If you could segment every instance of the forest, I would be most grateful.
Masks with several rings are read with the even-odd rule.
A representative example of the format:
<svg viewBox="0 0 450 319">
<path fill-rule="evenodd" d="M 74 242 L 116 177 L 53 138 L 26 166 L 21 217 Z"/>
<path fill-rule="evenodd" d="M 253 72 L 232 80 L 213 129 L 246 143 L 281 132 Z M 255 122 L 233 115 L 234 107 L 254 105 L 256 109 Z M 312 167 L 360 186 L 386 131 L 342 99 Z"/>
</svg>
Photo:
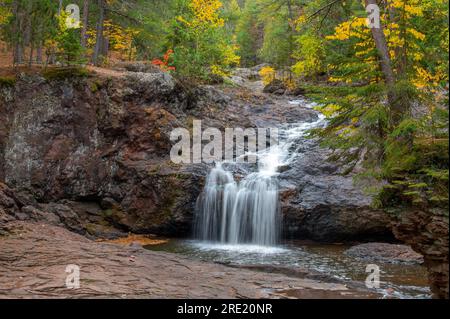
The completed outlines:
<svg viewBox="0 0 450 319">
<path fill-rule="evenodd" d="M 48 75 L 53 70 L 69 70 L 78 76 L 97 70 L 116 70 L 117 66 L 140 65 L 157 70 L 174 78 L 184 88 L 213 86 L 225 90 L 239 90 L 234 77 L 243 70 L 257 70 L 249 81 L 261 79 L 265 92 L 297 95 L 314 103 L 312 108 L 325 117 L 328 125 L 313 127 L 307 131 L 308 138 L 319 141 L 320 147 L 329 150 L 326 159 L 338 167 L 341 176 L 350 176 L 354 184 L 371 198 L 370 209 L 382 211 L 397 223 L 393 230 L 394 236 L 425 256 L 425 263 L 431 273 L 433 295 L 448 299 L 448 272 L 439 267 L 448 263 L 449 138 L 448 134 L 449 46 L 449 5 L 447 0 L 32 0 L 0 0 L 0 87 L 14 87 L 19 81 L 19 72 L 41 72 Z M 204 108 L 185 118 L 207 116 L 217 110 Z M 100 193 L 84 195 L 63 195 L 72 200 L 101 197 Z M 0 133 L 0 155 L 5 155 L 12 140 L 3 142 Z M 45 201 L 59 199 L 60 193 L 49 191 Z M 96 83 L 92 95 L 106 85 Z M 438 219 L 439 230 L 429 228 Z M 119 132 L 102 133 L 107 138 Z M 167 102 L 157 98 L 157 105 Z M 433 233 L 429 237 L 424 229 Z M 4 181 L 0 170 L 0 182 Z M 173 203 L 168 198 L 164 203 Z"/>
<path fill-rule="evenodd" d="M 80 9 L 79 28 L 66 28 L 65 23 L 71 13 L 65 13 L 66 1 L 7 1 L 3 0 L 0 12 L 4 50 L 13 50 L 15 64 L 51 63 L 108 65 L 112 60 L 148 60 L 167 72 L 205 82 L 226 79 L 232 68 L 254 66 L 265 62 L 269 65 L 260 71 L 268 84 L 277 77 L 291 87 L 310 85 L 310 94 L 320 101 L 325 114 L 332 119 L 331 124 L 325 131 L 317 132 L 327 145 L 336 149 L 335 157 L 346 162 L 350 169 L 363 157 L 366 169 L 363 174 L 389 181 L 380 192 L 379 203 L 386 206 L 407 205 L 445 205 L 448 201 L 448 111 L 447 105 L 448 82 L 448 2 L 443 0 L 396 0 L 381 3 L 381 22 L 384 32 L 376 32 L 367 28 L 365 5 L 378 3 L 370 1 L 224 0 L 82 1 L 75 2 Z"/>
</svg>

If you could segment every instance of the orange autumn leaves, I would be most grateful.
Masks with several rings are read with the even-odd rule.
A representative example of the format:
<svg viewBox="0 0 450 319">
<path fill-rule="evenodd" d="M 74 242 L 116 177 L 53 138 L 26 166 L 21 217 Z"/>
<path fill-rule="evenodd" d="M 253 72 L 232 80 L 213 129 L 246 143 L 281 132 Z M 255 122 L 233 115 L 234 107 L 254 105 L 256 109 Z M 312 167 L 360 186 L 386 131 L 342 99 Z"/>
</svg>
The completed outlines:
<svg viewBox="0 0 450 319">
<path fill-rule="evenodd" d="M 171 57 L 174 53 L 174 51 L 170 49 L 164 54 L 162 61 L 161 59 L 153 59 L 152 64 L 159 67 L 162 71 L 167 72 L 174 71 L 177 69 L 173 66 L 169 66 Z"/>
</svg>

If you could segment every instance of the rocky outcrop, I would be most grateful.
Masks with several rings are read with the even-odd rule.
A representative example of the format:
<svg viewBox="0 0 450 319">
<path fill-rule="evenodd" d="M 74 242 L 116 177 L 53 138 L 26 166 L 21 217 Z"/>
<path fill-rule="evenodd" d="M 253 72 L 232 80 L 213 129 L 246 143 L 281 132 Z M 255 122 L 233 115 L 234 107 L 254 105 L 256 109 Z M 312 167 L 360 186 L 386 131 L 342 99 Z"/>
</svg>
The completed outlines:
<svg viewBox="0 0 450 319">
<path fill-rule="evenodd" d="M 283 81 L 279 80 L 280 79 L 275 79 L 270 83 L 265 86 L 263 90 L 264 93 L 269 93 L 279 95 L 283 95 L 286 91 L 287 89 Z"/>
<path fill-rule="evenodd" d="M 202 119 L 204 127 L 270 127 L 286 123 L 310 122 L 317 120 L 317 112 L 288 103 L 286 98 L 260 94 L 241 88 L 220 90 L 213 86 L 197 86 L 176 80 L 169 75 L 138 64 L 134 70 L 143 72 L 104 73 L 86 78 L 70 76 L 50 79 L 37 75 L 20 75 L 14 87 L 0 87 L 0 179 L 33 202 L 23 202 L 17 218 L 21 220 L 42 218 L 54 224 L 62 224 L 72 230 L 83 234 L 111 238 L 127 232 L 149 232 L 172 236 L 189 236 L 196 199 L 202 188 L 204 177 L 210 168 L 206 165 L 175 165 L 170 160 L 170 132 L 177 127 L 189 127 L 194 119 Z M 334 166 L 326 163 L 326 154 L 312 141 L 305 141 L 296 151 L 302 154 L 292 167 L 284 168 L 280 178 L 286 234 L 291 237 L 305 237 L 325 241 L 382 238 L 388 236 L 386 216 L 369 208 L 369 202 L 351 182 L 351 178 L 340 177 Z M 258 68 L 234 73 L 247 81 L 258 76 Z"/>
<path fill-rule="evenodd" d="M 416 251 L 423 255 L 425 264 L 428 270 L 431 289 L 435 298 L 449 298 L 449 225 L 448 210 L 435 209 L 433 210 L 412 210 L 399 213 L 395 218 L 393 225 L 393 230 L 396 237 L 409 245 Z"/>
<path fill-rule="evenodd" d="M 2 237 L 0 232 L 0 268 L 2 272 L 0 279 L 0 298 L 167 298 L 207 298 L 212 299 L 251 298 L 375 298 L 380 296 L 361 287 L 349 287 L 348 282 L 341 282 L 310 279 L 307 271 L 303 274 L 289 275 L 244 269 L 236 269 L 213 263 L 197 261 L 173 254 L 150 251 L 136 245 L 126 246 L 104 242 L 96 242 L 62 228 L 40 223 L 14 222 L 8 225 L 7 233 Z M 66 282 L 68 265 L 78 265 L 81 276 L 79 289 L 67 289 Z"/>
<path fill-rule="evenodd" d="M 344 252 L 347 255 L 359 259 L 367 261 L 376 262 L 386 263 L 403 264 L 423 264 L 423 256 L 415 252 L 411 247 L 404 245 L 393 244 L 383 243 L 368 243 L 354 246 Z"/>
<path fill-rule="evenodd" d="M 0 236 L 4 232 L 4 228 L 7 223 L 12 221 L 16 219 L 15 216 L 19 211 L 17 204 L 13 197 L 13 192 L 4 184 L 0 182 Z"/>
<path fill-rule="evenodd" d="M 41 222 L 55 226 L 61 226 L 89 237 L 115 238 L 129 232 L 153 233 L 171 236 L 189 236 L 196 199 L 202 188 L 204 177 L 210 168 L 206 165 L 175 165 L 170 161 L 169 153 L 171 146 L 170 133 L 174 127 L 189 127 L 193 119 L 202 119 L 205 126 L 223 127 L 267 127 L 289 123 L 317 121 L 317 112 L 295 105 L 290 105 L 285 97 L 256 94 L 241 88 L 220 90 L 211 86 L 198 87 L 179 81 L 150 67 L 140 65 L 119 76 L 61 77 L 51 79 L 38 75 L 19 75 L 15 85 L 0 86 L 0 236 L 9 230 L 3 227 L 12 221 Z M 287 237 L 313 239 L 322 241 L 393 240 L 389 216 L 371 207 L 371 198 L 335 165 L 328 162 L 328 151 L 319 147 L 316 141 L 305 138 L 291 150 L 297 157 L 293 163 L 282 168 L 279 177 L 284 228 Z M 401 214 L 394 226 L 395 236 L 421 253 L 429 270 L 435 296 L 448 297 L 448 213 L 419 211 Z M 250 85 L 248 80 L 256 76 L 258 70 L 241 71 L 233 75 L 243 80 L 249 89 L 261 84 L 257 81 Z"/>
<path fill-rule="evenodd" d="M 123 71 L 124 70 L 132 72 L 154 73 L 160 73 L 160 68 L 150 62 L 146 61 L 138 61 L 134 62 L 119 62 L 114 65 L 114 69 Z"/>
<path fill-rule="evenodd" d="M 371 207 L 372 198 L 364 192 L 364 186 L 356 184 L 352 175 L 344 175 L 341 167 L 327 160 L 330 154 L 328 150 L 319 146 L 318 142 L 312 139 L 305 138 L 298 141 L 292 152 L 297 155 L 290 165 L 282 168 L 282 172 L 279 177 L 281 193 L 281 208 L 283 215 L 284 227 L 288 235 L 294 238 L 303 238 L 329 242 L 342 241 L 395 241 L 390 228 L 390 217 L 384 212 Z"/>
<path fill-rule="evenodd" d="M 171 144 L 170 133 L 173 128 L 185 126 L 187 116 L 184 112 L 193 103 L 184 87 L 165 73 L 131 73 L 120 78 L 97 77 L 48 80 L 38 75 L 32 76 L 20 75 L 15 87 L 1 88 L 0 101 L 0 179 L 39 203 L 35 208 L 46 212 L 53 212 L 70 229 L 82 233 L 99 233 L 90 224 L 114 227 L 122 231 L 151 232 L 184 235 L 188 234 L 196 197 L 199 191 L 199 176 L 194 169 L 173 165 L 169 158 Z M 36 215 L 38 211 L 31 209 L 20 211 L 19 219 L 25 219 L 25 215 Z M 88 210 L 75 203 L 90 205 Z"/>
</svg>

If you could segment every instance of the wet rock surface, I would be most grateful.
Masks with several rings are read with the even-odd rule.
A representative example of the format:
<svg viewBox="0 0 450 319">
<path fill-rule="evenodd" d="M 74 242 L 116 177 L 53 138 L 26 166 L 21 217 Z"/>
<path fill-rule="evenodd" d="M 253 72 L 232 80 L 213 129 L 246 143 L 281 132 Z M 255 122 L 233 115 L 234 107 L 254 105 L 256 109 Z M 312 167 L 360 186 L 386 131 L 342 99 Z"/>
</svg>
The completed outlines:
<svg viewBox="0 0 450 319">
<path fill-rule="evenodd" d="M 373 198 L 365 193 L 364 185 L 355 183 L 354 174 L 344 174 L 344 170 L 335 163 L 329 161 L 330 152 L 320 146 L 317 140 L 301 137 L 291 151 L 295 156 L 293 162 L 282 168 L 278 178 L 280 182 L 280 191 L 281 209 L 283 216 L 284 227 L 288 237 L 310 239 L 327 242 L 346 241 L 395 241 L 390 228 L 390 218 L 385 212 L 375 209 L 371 206 Z"/>
<path fill-rule="evenodd" d="M 3 225 L 5 232 L 0 235 L 0 267 L 2 271 L 0 278 L 0 297 L 15 298 L 301 298 L 373 298 L 378 296 L 361 289 L 349 288 L 343 284 L 263 272 L 244 269 L 236 269 L 217 264 L 193 261 L 173 254 L 149 251 L 137 246 L 128 247 L 115 244 L 95 242 L 62 228 L 39 223 L 13 222 Z M 67 265 L 78 265 L 80 272 L 80 289 L 70 289 L 66 287 Z"/>
<path fill-rule="evenodd" d="M 357 258 L 363 260 L 371 261 L 376 262 L 391 263 L 406 264 L 423 264 L 423 256 L 415 252 L 411 247 L 403 245 L 390 244 L 384 243 L 367 243 L 351 247 L 351 248 L 344 252 L 346 255 Z"/>
</svg>

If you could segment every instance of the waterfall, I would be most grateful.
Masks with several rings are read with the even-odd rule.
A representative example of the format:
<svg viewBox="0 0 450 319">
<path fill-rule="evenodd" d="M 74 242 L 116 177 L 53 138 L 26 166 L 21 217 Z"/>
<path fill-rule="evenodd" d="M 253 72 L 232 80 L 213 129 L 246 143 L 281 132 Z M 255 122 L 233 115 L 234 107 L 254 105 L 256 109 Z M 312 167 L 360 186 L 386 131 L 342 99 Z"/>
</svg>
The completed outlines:
<svg viewBox="0 0 450 319">
<path fill-rule="evenodd" d="M 280 233 L 280 214 L 277 176 L 279 166 L 289 164 L 293 156 L 290 147 L 303 136 L 307 130 L 319 125 L 323 122 L 324 118 L 321 114 L 318 121 L 311 123 L 302 123 L 293 127 L 287 126 L 281 132 L 279 144 L 257 153 L 258 163 L 258 171 L 250 173 L 239 181 L 235 180 L 231 172 L 227 171 L 222 163 L 218 163 L 208 174 L 204 190 L 197 200 L 197 208 L 195 214 L 194 229 L 195 237 L 200 240 L 232 244 L 247 244 L 267 246 L 272 246 L 277 243 Z"/>
<path fill-rule="evenodd" d="M 258 172 L 250 174 L 238 183 L 233 178 L 230 172 L 225 171 L 220 163 L 208 175 L 204 191 L 198 201 L 197 215 L 195 228 L 198 239 L 232 244 L 245 243 L 270 246 L 276 244 L 278 236 L 278 190 L 276 179 L 271 175 Z"/>
</svg>

